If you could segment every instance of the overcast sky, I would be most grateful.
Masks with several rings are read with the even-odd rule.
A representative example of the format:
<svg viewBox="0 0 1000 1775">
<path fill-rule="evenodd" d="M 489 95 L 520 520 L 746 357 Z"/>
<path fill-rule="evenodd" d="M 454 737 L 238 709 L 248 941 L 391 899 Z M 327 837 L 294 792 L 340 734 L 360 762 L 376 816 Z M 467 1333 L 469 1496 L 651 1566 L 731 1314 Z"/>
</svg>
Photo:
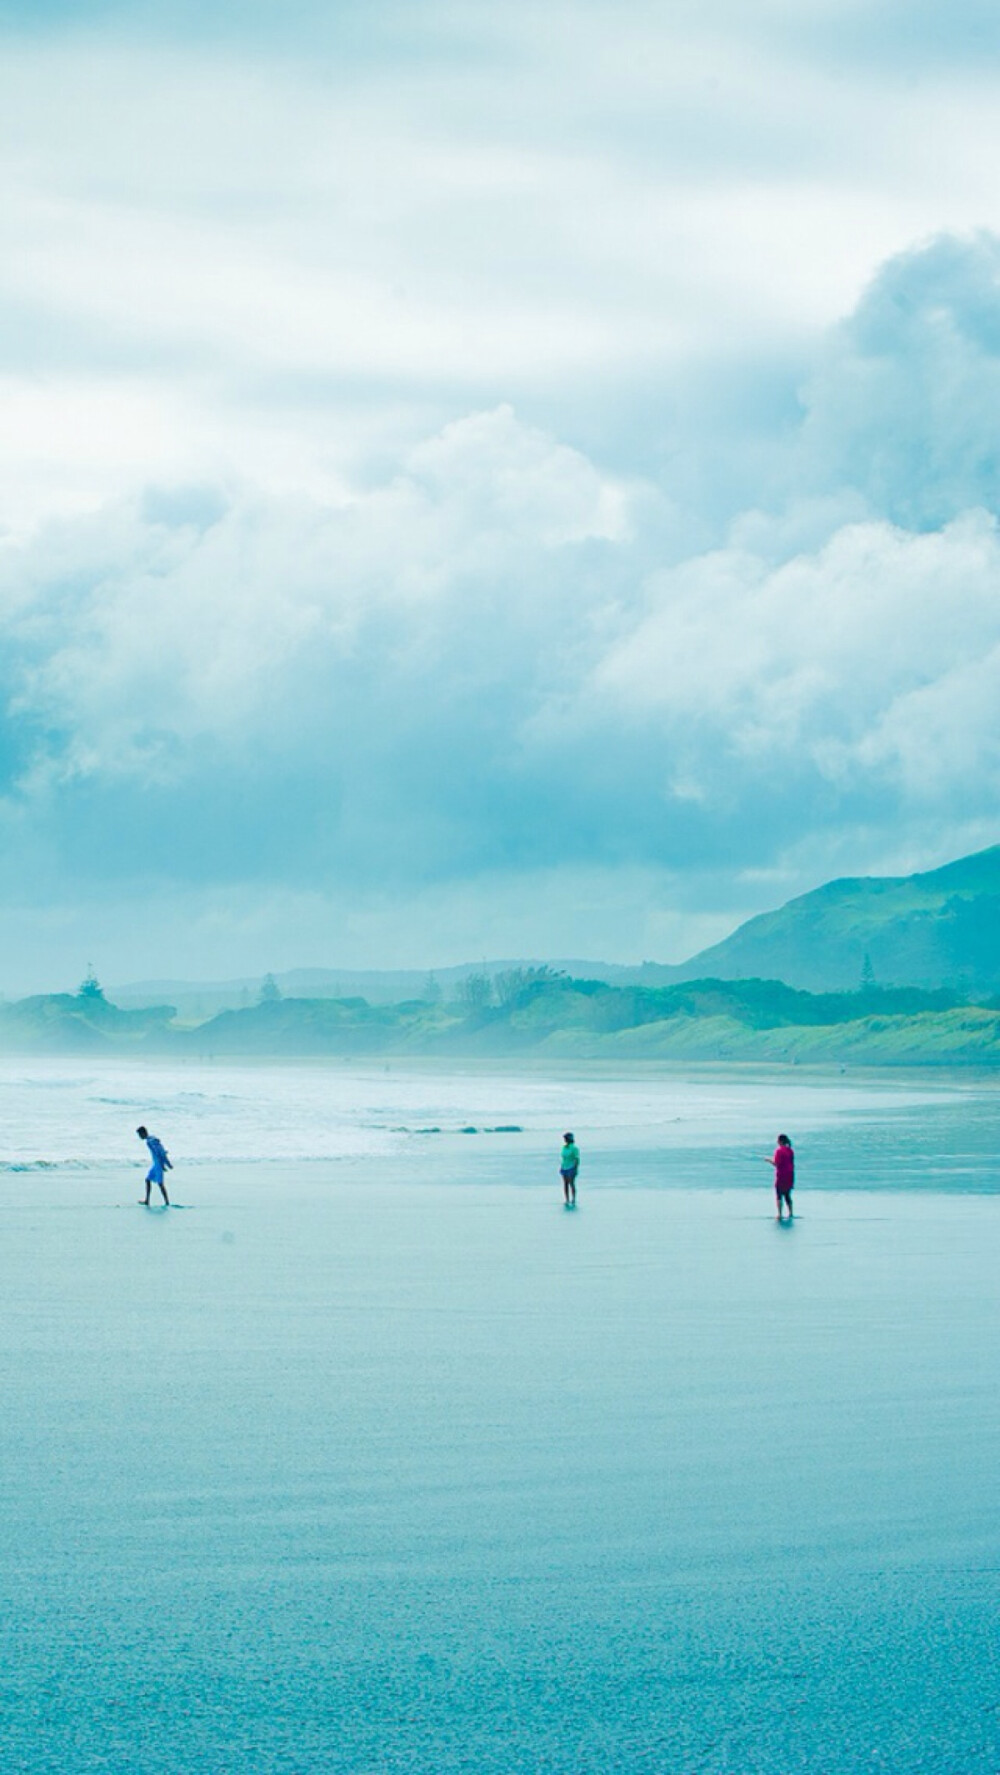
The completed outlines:
<svg viewBox="0 0 1000 1775">
<path fill-rule="evenodd" d="M 451 4 L 0 0 L 0 906 L 0 990 L 73 986 L 91 961 L 103 978 L 226 976 L 301 965 L 432 966 L 486 955 L 679 960 L 753 912 L 836 875 L 925 868 L 1000 839 L 1000 11 L 991 0 L 655 0 Z"/>
</svg>

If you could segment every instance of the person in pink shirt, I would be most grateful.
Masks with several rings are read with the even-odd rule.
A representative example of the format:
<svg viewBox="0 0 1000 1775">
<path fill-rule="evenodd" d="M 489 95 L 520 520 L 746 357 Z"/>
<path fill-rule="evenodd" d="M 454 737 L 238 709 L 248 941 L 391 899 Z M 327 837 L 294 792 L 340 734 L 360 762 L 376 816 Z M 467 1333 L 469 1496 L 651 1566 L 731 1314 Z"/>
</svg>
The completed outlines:
<svg viewBox="0 0 1000 1775">
<path fill-rule="evenodd" d="M 795 1179 L 794 1172 L 795 1165 L 794 1152 L 789 1137 L 785 1134 L 778 1134 L 776 1150 L 770 1161 L 773 1165 L 777 1208 L 777 1218 L 780 1222 L 784 1217 L 784 1210 L 787 1206 L 787 1216 L 790 1221 L 793 1217 L 792 1194 Z"/>
</svg>

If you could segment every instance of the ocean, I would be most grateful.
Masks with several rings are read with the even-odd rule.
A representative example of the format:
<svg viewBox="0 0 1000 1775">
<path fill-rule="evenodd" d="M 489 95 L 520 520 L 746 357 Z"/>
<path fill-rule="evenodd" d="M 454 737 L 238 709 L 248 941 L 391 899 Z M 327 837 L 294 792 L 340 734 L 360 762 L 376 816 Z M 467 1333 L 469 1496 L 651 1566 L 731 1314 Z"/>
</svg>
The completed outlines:
<svg viewBox="0 0 1000 1775">
<path fill-rule="evenodd" d="M 780 1130 L 792 1134 L 810 1188 L 924 1188 L 992 1191 L 997 1185 L 994 1157 L 1000 1150 L 1000 1088 L 976 1075 L 761 1070 L 735 1067 L 466 1065 L 422 1063 L 165 1063 L 2 1059 L 0 1063 L 0 1177 L 7 1171 L 94 1173 L 123 1180 L 148 1163 L 134 1128 L 148 1124 L 190 1175 L 221 1165 L 332 1166 L 346 1177 L 354 1163 L 386 1167 L 395 1175 L 468 1183 L 484 1175 L 523 1185 L 549 1182 L 564 1130 L 571 1126 L 586 1149 L 584 1173 L 595 1186 L 758 1186 L 771 1175 L 758 1169 Z"/>
<path fill-rule="evenodd" d="M 3 1251 L 0 1479 L 0 1767 L 30 1775 L 338 1774 L 599 1772 L 698 1775 L 995 1770 L 1000 1766 L 996 1629 L 998 1581 L 1000 1094 L 989 1078 L 664 1069 L 103 1064 L 4 1060 L 0 1074 L 0 1245 Z M 800 1170 L 795 1224 L 776 1226 L 765 1157 L 779 1130 L 794 1137 Z M 181 1211 L 142 1210 L 141 1121 L 162 1136 L 176 1165 L 168 1183 Z M 561 1208 L 557 1153 L 568 1126 L 583 1147 L 579 1209 Z"/>
</svg>

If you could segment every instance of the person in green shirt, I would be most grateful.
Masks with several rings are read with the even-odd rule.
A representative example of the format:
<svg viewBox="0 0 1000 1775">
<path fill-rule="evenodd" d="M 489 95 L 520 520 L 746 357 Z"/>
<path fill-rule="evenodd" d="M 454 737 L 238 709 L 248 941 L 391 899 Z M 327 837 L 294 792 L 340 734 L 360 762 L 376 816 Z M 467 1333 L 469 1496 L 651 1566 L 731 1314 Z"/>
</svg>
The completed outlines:
<svg viewBox="0 0 1000 1775">
<path fill-rule="evenodd" d="M 580 1163 L 580 1153 L 572 1132 L 566 1132 L 564 1136 L 564 1143 L 561 1154 L 560 1169 L 563 1183 L 564 1203 L 568 1206 L 576 1206 L 576 1179 Z"/>
</svg>

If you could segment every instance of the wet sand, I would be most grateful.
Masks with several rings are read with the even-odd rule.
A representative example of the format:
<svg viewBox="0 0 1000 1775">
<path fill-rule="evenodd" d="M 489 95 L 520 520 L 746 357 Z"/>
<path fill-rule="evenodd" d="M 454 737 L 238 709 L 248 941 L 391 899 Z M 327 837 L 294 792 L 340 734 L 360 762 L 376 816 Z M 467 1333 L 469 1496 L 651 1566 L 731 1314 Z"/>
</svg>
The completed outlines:
<svg viewBox="0 0 1000 1775">
<path fill-rule="evenodd" d="M 186 1213 L 143 1212 L 120 1175 L 2 1180 L 2 1611 L 4 1768 L 151 1775 L 352 1771 L 636 1771 L 636 1775 L 995 1769 L 1000 1763 L 996 1635 L 1000 1561 L 998 1365 L 1000 1201 L 987 1195 L 802 1193 L 795 1226 L 775 1227 L 768 1192 L 586 1187 L 576 1214 L 562 1210 L 557 1192 L 461 1177 L 397 1184 L 362 1166 L 206 1168 L 174 1182 Z"/>
</svg>

